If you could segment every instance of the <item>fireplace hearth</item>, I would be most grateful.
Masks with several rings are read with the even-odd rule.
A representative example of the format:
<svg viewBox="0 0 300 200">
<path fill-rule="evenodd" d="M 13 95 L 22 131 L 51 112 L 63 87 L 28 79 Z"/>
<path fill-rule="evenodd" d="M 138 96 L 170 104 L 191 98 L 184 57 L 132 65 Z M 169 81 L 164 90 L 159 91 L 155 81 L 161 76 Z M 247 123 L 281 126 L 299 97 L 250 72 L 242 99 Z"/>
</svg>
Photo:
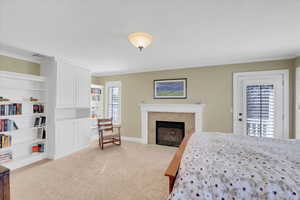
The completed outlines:
<svg viewBox="0 0 300 200">
<path fill-rule="evenodd" d="M 180 122 L 162 121 L 156 121 L 156 144 L 160 145 L 173 146 L 178 147 L 181 143 L 184 137 L 185 130 L 185 126 L 184 122 Z"/>
</svg>

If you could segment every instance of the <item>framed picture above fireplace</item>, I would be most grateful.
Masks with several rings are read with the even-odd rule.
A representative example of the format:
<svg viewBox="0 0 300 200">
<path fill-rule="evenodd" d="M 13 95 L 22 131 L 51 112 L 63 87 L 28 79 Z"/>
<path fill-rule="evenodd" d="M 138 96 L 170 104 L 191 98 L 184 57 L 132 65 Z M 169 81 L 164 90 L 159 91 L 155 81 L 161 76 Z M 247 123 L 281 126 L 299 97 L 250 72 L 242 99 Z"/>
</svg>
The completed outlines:
<svg viewBox="0 0 300 200">
<path fill-rule="evenodd" d="M 154 80 L 153 86 L 154 92 L 154 99 L 183 99 L 187 98 L 187 79 L 185 78 L 182 78 L 178 79 L 168 79 Z"/>
</svg>

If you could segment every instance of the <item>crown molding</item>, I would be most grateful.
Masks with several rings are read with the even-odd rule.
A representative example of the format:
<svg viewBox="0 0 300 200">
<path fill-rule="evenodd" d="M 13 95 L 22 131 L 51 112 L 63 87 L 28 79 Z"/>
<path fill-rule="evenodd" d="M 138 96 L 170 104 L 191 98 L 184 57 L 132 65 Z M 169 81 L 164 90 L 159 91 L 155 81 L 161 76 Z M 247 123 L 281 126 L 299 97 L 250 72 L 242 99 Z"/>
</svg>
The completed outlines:
<svg viewBox="0 0 300 200">
<path fill-rule="evenodd" d="M 0 49 L 0 55 L 9 57 L 27 61 L 39 64 L 42 62 L 37 58 L 36 58 L 31 55 L 22 55 L 11 50 L 8 50 Z"/>
</svg>

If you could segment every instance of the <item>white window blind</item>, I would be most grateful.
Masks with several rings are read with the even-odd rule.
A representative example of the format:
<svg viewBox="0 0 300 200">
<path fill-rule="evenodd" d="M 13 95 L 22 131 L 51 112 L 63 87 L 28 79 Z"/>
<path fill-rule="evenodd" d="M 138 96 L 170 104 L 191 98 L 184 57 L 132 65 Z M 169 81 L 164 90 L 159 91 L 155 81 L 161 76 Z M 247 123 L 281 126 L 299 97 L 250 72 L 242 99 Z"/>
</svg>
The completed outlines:
<svg viewBox="0 0 300 200">
<path fill-rule="evenodd" d="M 246 87 L 247 101 L 247 134 L 251 136 L 268 137 L 274 137 L 274 111 L 275 113 L 274 106 L 274 85 L 250 85 Z"/>
<path fill-rule="evenodd" d="M 108 110 L 109 118 L 111 118 L 113 119 L 113 123 L 118 123 L 119 121 L 119 117 L 120 103 L 119 88 L 117 87 L 110 87 L 109 90 L 109 101 Z"/>
<path fill-rule="evenodd" d="M 105 108 L 106 112 L 106 117 L 108 118 L 112 118 L 114 124 L 121 124 L 121 85 L 122 87 L 121 81 L 110 81 L 105 83 L 105 94 L 106 104 Z"/>
</svg>

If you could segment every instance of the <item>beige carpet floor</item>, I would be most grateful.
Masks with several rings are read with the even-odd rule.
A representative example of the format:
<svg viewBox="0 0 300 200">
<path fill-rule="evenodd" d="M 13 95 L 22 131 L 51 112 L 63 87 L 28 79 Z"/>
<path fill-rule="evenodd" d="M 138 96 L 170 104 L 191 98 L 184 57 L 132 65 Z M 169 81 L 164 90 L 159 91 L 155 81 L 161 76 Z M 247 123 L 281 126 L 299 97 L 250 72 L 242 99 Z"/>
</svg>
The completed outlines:
<svg viewBox="0 0 300 200">
<path fill-rule="evenodd" d="M 91 144 L 88 148 L 64 158 L 53 161 L 42 161 L 38 163 L 12 172 L 11 179 L 11 190 L 12 200 L 165 200 L 168 195 L 168 178 L 164 176 L 164 172 L 176 150 L 176 148 L 153 145 L 146 145 L 128 142 L 124 142 L 121 146 L 108 146 L 103 151 L 99 149 L 96 143 Z"/>
</svg>

